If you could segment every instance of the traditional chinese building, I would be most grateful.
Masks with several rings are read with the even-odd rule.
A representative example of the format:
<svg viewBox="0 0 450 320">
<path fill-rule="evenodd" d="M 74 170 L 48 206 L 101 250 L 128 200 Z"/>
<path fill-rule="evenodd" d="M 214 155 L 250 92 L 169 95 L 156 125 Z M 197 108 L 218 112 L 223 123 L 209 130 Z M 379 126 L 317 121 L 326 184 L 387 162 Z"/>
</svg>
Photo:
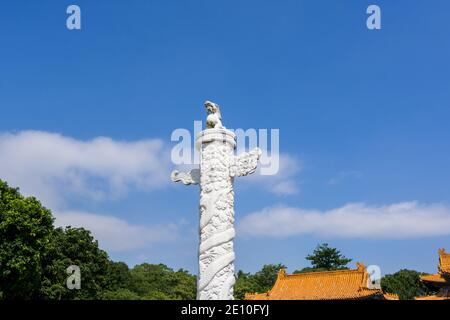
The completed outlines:
<svg viewBox="0 0 450 320">
<path fill-rule="evenodd" d="M 425 283 L 428 286 L 437 290 L 439 292 L 435 295 L 421 297 L 417 297 L 416 300 L 450 300 L 450 253 L 446 253 L 444 249 L 439 249 L 439 259 L 438 272 L 437 274 L 427 275 L 421 276 L 421 281 Z"/>
<path fill-rule="evenodd" d="M 284 268 L 280 270 L 276 281 L 272 289 L 265 293 L 256 293 L 244 295 L 246 300 L 357 300 L 368 299 L 391 300 L 398 300 L 398 296 L 389 294 L 384 294 L 379 285 L 372 282 L 365 266 L 361 263 L 357 263 L 357 269 L 319 272 L 312 272 L 286 275 Z"/>
</svg>

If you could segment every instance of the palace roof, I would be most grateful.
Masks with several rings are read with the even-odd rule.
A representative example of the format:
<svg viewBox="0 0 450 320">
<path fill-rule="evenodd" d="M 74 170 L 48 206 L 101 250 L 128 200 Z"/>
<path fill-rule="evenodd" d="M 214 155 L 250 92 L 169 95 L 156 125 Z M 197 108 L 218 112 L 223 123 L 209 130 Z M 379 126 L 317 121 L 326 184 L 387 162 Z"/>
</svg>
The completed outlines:
<svg viewBox="0 0 450 320">
<path fill-rule="evenodd" d="M 432 295 L 430 296 L 416 297 L 415 300 L 448 300 L 450 299 L 450 295 L 446 296 Z"/>
<path fill-rule="evenodd" d="M 351 270 L 343 270 L 319 272 L 312 272 L 286 275 L 284 268 L 280 270 L 276 281 L 272 290 L 265 293 L 246 294 L 245 299 L 248 300 L 333 300 L 356 299 L 377 298 L 393 300 L 398 300 L 398 296 L 394 295 L 384 295 L 381 289 L 377 288 L 369 288 L 370 279 L 367 270 L 363 264 L 357 263 L 357 269 Z"/>
<path fill-rule="evenodd" d="M 429 275 L 424 275 L 420 276 L 420 278 L 422 281 L 429 282 L 440 283 L 444 284 L 447 283 L 447 280 L 443 275 L 439 274 L 433 274 Z"/>
<path fill-rule="evenodd" d="M 420 276 L 421 280 L 427 282 L 431 282 L 439 284 L 444 284 L 449 283 L 450 285 L 450 254 L 446 253 L 444 249 L 440 249 L 439 252 L 439 257 L 438 274 L 426 275 Z"/>
<path fill-rule="evenodd" d="M 440 289 L 437 295 L 418 297 L 414 298 L 417 300 L 450 300 L 450 254 L 446 253 L 444 249 L 439 249 L 439 257 L 438 274 L 426 275 L 421 276 L 420 279 L 425 282 L 430 284 L 435 287 L 440 288 Z"/>
<path fill-rule="evenodd" d="M 444 273 L 450 275 L 450 253 L 446 253 L 444 248 L 439 250 L 440 259 L 439 266 L 438 268 L 440 273 Z"/>
</svg>

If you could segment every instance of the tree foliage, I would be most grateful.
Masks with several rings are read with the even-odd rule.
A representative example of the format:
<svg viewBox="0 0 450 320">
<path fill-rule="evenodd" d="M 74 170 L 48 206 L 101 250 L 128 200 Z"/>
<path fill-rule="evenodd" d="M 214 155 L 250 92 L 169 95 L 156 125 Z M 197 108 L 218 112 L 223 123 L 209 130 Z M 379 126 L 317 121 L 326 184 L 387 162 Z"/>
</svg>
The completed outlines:
<svg viewBox="0 0 450 320">
<path fill-rule="evenodd" d="M 236 281 L 234 288 L 234 298 L 238 300 L 240 300 L 244 299 L 246 293 L 250 293 L 261 292 L 261 287 L 258 283 L 253 274 L 243 272 L 241 269 L 237 274 Z"/>
<path fill-rule="evenodd" d="M 101 292 L 115 282 L 110 277 L 110 263 L 107 253 L 99 248 L 98 243 L 92 236 L 90 232 L 82 228 L 76 228 L 66 227 L 65 229 L 59 228 L 53 229 L 51 240 L 43 254 L 42 265 L 43 263 L 43 280 L 41 288 L 41 297 L 44 299 L 97 299 L 101 297 Z M 66 269 L 72 265 L 80 266 L 81 278 L 81 290 L 69 290 L 66 285 L 67 276 Z"/>
<path fill-rule="evenodd" d="M 27 198 L 22 196 L 17 189 L 11 188 L 4 182 L 0 180 L 0 291 L 2 291 L 2 299 L 98 299 L 101 291 L 109 284 L 107 277 L 109 261 L 107 253 L 99 248 L 97 242 L 88 231 L 82 228 L 54 228 L 52 215 L 50 211 L 42 206 L 39 201 L 32 197 Z M 82 290 L 69 290 L 66 285 L 67 276 L 66 269 L 72 265 L 79 265 L 82 276 Z"/>
<path fill-rule="evenodd" d="M 261 293 L 269 291 L 273 286 L 277 278 L 278 273 L 280 269 L 287 267 L 280 263 L 278 264 L 268 264 L 263 266 L 261 270 L 257 271 L 255 274 L 245 273 L 241 271 L 238 272 L 236 281 L 234 289 L 234 295 L 235 299 L 243 299 L 246 293 L 253 293 L 257 292 Z"/>
<path fill-rule="evenodd" d="M 108 290 L 117 290 L 122 289 L 129 288 L 131 283 L 131 276 L 128 265 L 123 262 L 119 262 L 109 261 L 108 264 L 108 273 L 107 271 L 108 277 Z"/>
<path fill-rule="evenodd" d="M 7 183 L 0 180 L 0 289 L 3 299 L 31 299 L 39 296 L 43 274 L 42 256 L 51 241 L 51 235 L 53 228 L 53 219 L 50 211 L 43 207 L 38 200 L 33 197 L 26 198 L 20 194 L 18 189 L 10 188 Z"/>
<path fill-rule="evenodd" d="M 277 278 L 278 273 L 280 269 L 286 268 L 286 266 L 282 264 L 278 263 L 280 264 L 272 264 L 264 265 L 260 271 L 256 272 L 254 276 L 255 280 L 259 287 L 259 292 L 265 292 L 271 289 L 272 289 L 273 286 Z"/>
<path fill-rule="evenodd" d="M 424 285 L 420 278 L 420 276 L 424 274 L 413 270 L 402 269 L 396 273 L 384 276 L 381 280 L 381 285 L 384 292 L 397 294 L 401 300 L 405 300 L 412 299 L 415 297 L 433 294 L 431 290 Z"/>
<path fill-rule="evenodd" d="M 54 228 L 52 213 L 33 197 L 23 197 L 17 189 L 11 188 L 4 182 L 0 180 L 0 299 L 177 299 L 196 299 L 196 277 L 182 269 L 175 271 L 162 264 L 142 264 L 130 269 L 125 263 L 110 261 L 106 252 L 100 249 L 98 243 L 87 229 L 79 228 Z M 81 290 L 69 290 L 66 284 L 68 276 L 66 269 L 72 265 L 79 266 L 81 275 Z"/>
<path fill-rule="evenodd" d="M 140 300 L 141 298 L 139 295 L 129 289 L 125 288 L 117 288 L 119 289 L 111 290 L 107 290 L 102 292 L 100 298 L 103 300 Z"/>
<path fill-rule="evenodd" d="M 294 273 L 325 271 L 347 269 L 347 264 L 352 261 L 352 259 L 346 258 L 338 249 L 331 247 L 326 243 L 324 243 L 317 246 L 313 252 L 305 258 L 310 261 L 312 267 L 304 268 L 300 270 L 296 270 Z"/>
<path fill-rule="evenodd" d="M 146 299 L 196 299 L 196 277 L 181 269 L 175 272 L 170 268 L 163 264 L 153 264 L 143 263 L 130 270 L 131 278 L 130 288 L 140 296 Z"/>
</svg>

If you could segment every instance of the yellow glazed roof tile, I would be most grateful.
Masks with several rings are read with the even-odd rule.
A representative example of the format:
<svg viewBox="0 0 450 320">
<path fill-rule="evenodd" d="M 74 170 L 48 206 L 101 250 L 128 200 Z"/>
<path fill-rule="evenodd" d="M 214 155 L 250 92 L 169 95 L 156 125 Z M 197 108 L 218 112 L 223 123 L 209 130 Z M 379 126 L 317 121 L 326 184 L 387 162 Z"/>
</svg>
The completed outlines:
<svg viewBox="0 0 450 320">
<path fill-rule="evenodd" d="M 440 249 L 439 252 L 440 259 L 439 260 L 439 272 L 442 273 L 446 273 L 450 275 L 450 253 L 446 253 L 445 250 L 446 249 Z"/>
<path fill-rule="evenodd" d="M 358 264 L 358 268 L 354 270 L 343 270 L 320 272 L 314 272 L 286 275 L 284 269 L 280 270 L 278 277 L 274 286 L 269 292 L 260 294 L 247 294 L 245 298 L 248 300 L 331 300 L 358 299 L 376 296 L 384 298 L 383 293 L 380 289 L 371 289 L 367 288 L 369 276 L 363 264 Z M 395 298 L 395 295 L 391 295 L 390 298 Z"/>
<path fill-rule="evenodd" d="M 420 276 L 420 278 L 422 281 L 429 282 L 441 283 L 445 283 L 448 281 L 440 274 L 433 274 L 429 275 L 426 275 Z"/>
</svg>

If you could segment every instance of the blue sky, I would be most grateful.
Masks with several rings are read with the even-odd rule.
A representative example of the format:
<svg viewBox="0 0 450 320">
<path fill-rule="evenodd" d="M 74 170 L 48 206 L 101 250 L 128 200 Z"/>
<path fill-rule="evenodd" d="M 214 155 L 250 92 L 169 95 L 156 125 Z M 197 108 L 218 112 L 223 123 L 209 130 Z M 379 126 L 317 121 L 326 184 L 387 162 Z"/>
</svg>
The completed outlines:
<svg viewBox="0 0 450 320">
<path fill-rule="evenodd" d="M 276 128 L 280 130 L 280 150 L 286 160 L 279 176 L 236 181 L 236 213 L 238 234 L 235 242 L 237 268 L 255 272 L 265 263 L 285 263 L 291 271 L 308 265 L 304 258 L 318 243 L 328 242 L 356 261 L 379 265 L 384 274 L 407 268 L 435 273 L 440 246 L 450 248 L 450 126 L 450 45 L 448 17 L 450 2 L 441 0 L 427 2 L 395 1 L 223 1 L 16 1 L 0 4 L 0 177 L 27 193 L 36 195 L 55 212 L 58 222 L 83 225 L 92 230 L 113 259 L 122 260 L 132 265 L 143 262 L 162 263 L 196 272 L 198 189 L 170 183 L 169 174 L 174 167 L 166 158 L 173 144 L 169 138 L 175 128 L 193 129 L 193 121 L 204 119 L 203 101 L 209 99 L 221 104 L 225 126 L 233 128 Z M 65 27 L 67 5 L 80 5 L 83 29 L 70 31 Z M 378 4 L 382 11 L 382 30 L 371 31 L 366 28 L 368 4 Z M 297 192 L 289 194 L 272 193 L 274 185 L 287 181 L 296 185 Z M 263 220 L 276 226 L 293 225 L 292 229 L 269 232 Z M 307 213 L 316 216 L 318 224 L 305 226 L 301 221 Z M 342 213 L 348 224 L 337 221 Z M 400 227 L 398 234 L 389 227 Z"/>
</svg>

